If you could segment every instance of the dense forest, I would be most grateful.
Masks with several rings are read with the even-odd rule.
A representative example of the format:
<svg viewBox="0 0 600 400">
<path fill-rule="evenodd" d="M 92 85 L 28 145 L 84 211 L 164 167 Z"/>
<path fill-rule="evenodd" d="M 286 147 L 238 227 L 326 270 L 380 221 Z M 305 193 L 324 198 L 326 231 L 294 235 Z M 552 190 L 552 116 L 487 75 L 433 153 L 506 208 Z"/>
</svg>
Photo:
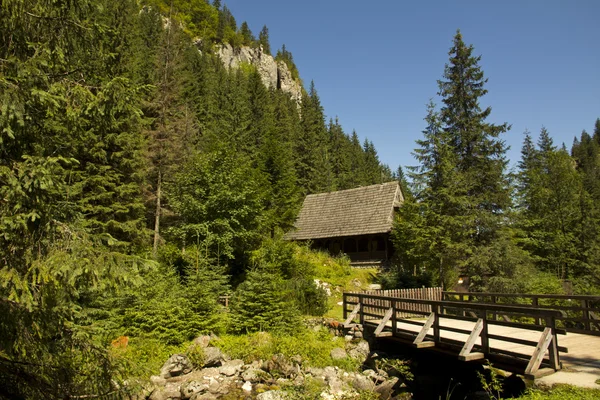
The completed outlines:
<svg viewBox="0 0 600 400">
<path fill-rule="evenodd" d="M 518 172 L 507 172 L 506 147 L 499 136 L 510 127 L 484 122 L 491 111 L 479 107 L 485 81 L 477 59 L 458 33 L 440 86 L 441 110 L 432 104 L 427 111 L 426 128 L 414 154 L 420 163 L 407 176 L 380 163 L 373 143 L 345 132 L 337 118 L 327 121 L 314 83 L 304 91 L 300 106 L 281 90 L 265 88 L 256 69 L 249 65 L 229 70 L 215 54 L 219 45 L 260 47 L 271 55 L 267 26 L 255 37 L 245 22 L 238 26 L 233 14 L 218 1 L 106 0 L 55 1 L 41 0 L 6 0 L 0 6 L 0 371 L 0 398 L 79 398 L 114 391 L 128 376 L 130 360 L 117 359 L 108 349 L 112 339 L 124 335 L 180 345 L 203 332 L 284 330 L 301 314 L 322 315 L 327 307 L 324 293 L 314 286 L 315 267 L 308 249 L 281 241 L 281 234 L 291 227 L 305 194 L 344 189 L 399 179 L 407 199 L 396 224 L 397 265 L 385 278 L 390 285 L 402 286 L 414 281 L 452 285 L 459 274 L 470 277 L 472 290 L 527 291 L 562 291 L 562 280 L 571 280 L 582 294 L 599 287 L 600 243 L 600 121 L 593 135 L 583 132 L 570 150 L 556 146 L 543 128 L 536 145 L 527 132 Z M 274 57 L 286 63 L 295 79 L 301 79 L 290 51 L 283 46 Z M 224 313 L 217 299 L 224 294 L 231 294 L 230 312 Z"/>
<path fill-rule="evenodd" d="M 313 286 L 311 269 L 294 260 L 295 247 L 279 242 L 281 233 L 290 228 L 305 194 L 359 186 L 393 178 L 388 167 L 381 165 L 371 141 L 360 142 L 357 134 L 347 135 L 337 120 L 327 123 L 314 83 L 304 92 L 300 109 L 283 91 L 266 88 L 252 65 L 228 71 L 215 54 L 218 45 L 259 46 L 271 53 L 266 26 L 256 39 L 245 22 L 239 27 L 227 7 L 203 1 L 122 1 L 98 0 L 68 1 L 8 0 L 0 6 L 0 366 L 0 398 L 56 398 L 109 392 L 119 368 L 106 352 L 106 344 L 119 335 L 146 335 L 179 344 L 202 332 L 223 330 L 228 321 L 218 313 L 218 296 L 233 293 L 232 312 L 235 329 L 242 331 L 275 328 L 292 309 L 315 314 L 323 313 L 323 295 Z M 299 80 L 291 52 L 284 47 L 276 54 Z"/>
<path fill-rule="evenodd" d="M 508 171 L 507 147 L 501 135 L 511 129 L 508 123 L 498 125 L 486 122 L 492 107 L 482 108 L 479 101 L 487 92 L 485 85 L 487 81 L 479 64 L 481 56 L 475 56 L 473 47 L 464 43 L 461 33 L 456 33 L 442 79 L 438 81 L 441 108 L 432 102 L 428 105 L 425 119 L 426 127 L 413 154 L 420 165 L 410 168 L 408 185 L 403 177 L 407 200 L 401 210 L 394 232 L 397 255 L 397 263 L 393 272 L 386 277 L 389 285 L 439 284 L 451 289 L 460 278 L 467 281 L 469 290 L 523 293 L 560 293 L 565 290 L 581 294 L 595 294 L 600 287 L 600 152 L 600 119 L 596 121 L 593 135 L 584 131 L 575 139 L 570 151 L 566 147 L 554 144 L 549 132 L 542 127 L 536 144 L 530 132 L 524 132 L 522 156 L 515 171 Z"/>
</svg>

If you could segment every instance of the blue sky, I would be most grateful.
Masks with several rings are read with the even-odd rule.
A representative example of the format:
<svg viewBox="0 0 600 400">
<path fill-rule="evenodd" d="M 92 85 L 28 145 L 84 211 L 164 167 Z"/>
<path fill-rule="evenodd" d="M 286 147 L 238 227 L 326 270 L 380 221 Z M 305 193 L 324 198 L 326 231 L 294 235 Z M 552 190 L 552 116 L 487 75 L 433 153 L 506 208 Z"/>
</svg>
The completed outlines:
<svg viewBox="0 0 600 400">
<path fill-rule="evenodd" d="M 338 117 L 346 133 L 356 130 L 363 141 L 366 136 L 373 141 L 381 161 L 393 168 L 416 164 L 411 154 L 424 126 L 425 106 L 431 97 L 437 103 L 437 80 L 441 79 L 453 36 L 459 28 L 467 44 L 473 44 L 477 55 L 482 55 L 481 65 L 488 80 L 488 93 L 481 101 L 482 106 L 492 106 L 491 122 L 508 122 L 513 127 L 503 138 L 512 149 L 507 152 L 513 166 L 519 159 L 524 130 L 529 129 L 536 137 L 542 126 L 546 127 L 557 144 L 565 143 L 569 149 L 575 136 L 584 129 L 592 133 L 595 120 L 600 117 L 600 0 L 586 0 L 424 1 L 405 1 L 307 0 L 290 2 L 278 0 L 224 0 L 240 25 L 245 19 L 256 36 L 264 24 L 268 26 L 273 53 L 284 44 L 292 53 L 306 88 L 313 79 L 327 118 Z"/>
</svg>

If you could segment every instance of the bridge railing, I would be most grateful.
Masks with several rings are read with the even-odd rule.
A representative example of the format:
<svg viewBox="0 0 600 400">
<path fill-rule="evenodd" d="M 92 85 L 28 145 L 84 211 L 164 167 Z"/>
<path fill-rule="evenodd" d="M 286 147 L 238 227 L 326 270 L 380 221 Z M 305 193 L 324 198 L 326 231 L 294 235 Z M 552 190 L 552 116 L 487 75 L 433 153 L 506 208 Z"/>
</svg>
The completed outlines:
<svg viewBox="0 0 600 400">
<path fill-rule="evenodd" d="M 557 310 L 561 312 L 557 318 L 557 326 L 569 332 L 589 334 L 600 336 L 600 296 L 578 295 L 532 294 L 481 293 L 475 292 L 455 292 L 443 291 L 442 299 L 448 301 L 457 301 L 467 303 L 516 305 L 516 306 L 540 309 Z M 518 321 L 518 317 L 503 313 L 496 313 L 491 317 L 495 320 Z M 540 326 L 543 322 L 538 318 L 532 322 Z"/>
<path fill-rule="evenodd" d="M 533 347 L 533 356 L 505 350 L 497 346 L 492 351 L 499 357 L 520 358 L 527 362 L 525 373 L 533 376 L 544 361 L 544 356 L 548 351 L 547 365 L 554 370 L 560 369 L 559 351 L 568 351 L 558 345 L 556 319 L 562 316 L 558 310 L 511 305 L 455 301 L 399 298 L 362 293 L 343 293 L 343 310 L 346 325 L 357 317 L 361 325 L 367 322 L 374 322 L 378 325 L 374 332 L 375 336 L 390 336 L 409 337 L 417 348 L 443 345 L 460 346 L 459 358 L 467 361 L 485 358 L 491 353 L 490 340 L 506 342 Z M 489 333 L 490 325 L 506 326 L 542 332 L 539 341 L 527 340 L 520 337 L 513 337 Z M 443 326 L 439 323 L 441 318 L 445 320 L 458 320 L 475 322 L 472 329 L 457 328 L 447 324 Z M 448 331 L 469 336 L 464 342 L 442 338 L 441 331 Z M 418 325 L 418 334 L 414 338 L 414 332 L 399 328 L 399 323 Z M 428 318 L 426 321 L 411 320 L 400 315 L 415 314 Z M 516 321 L 497 320 L 495 316 L 504 314 L 516 317 Z M 481 351 L 473 352 L 474 347 L 478 347 Z M 391 331 L 384 332 L 391 326 Z M 418 304 L 421 308 L 415 309 Z"/>
<path fill-rule="evenodd" d="M 377 296 L 414 299 L 421 300 L 442 300 L 443 289 L 440 287 L 425 287 L 421 288 L 394 289 L 388 290 L 371 290 L 353 293 L 367 294 Z M 398 318 L 405 318 L 418 317 L 431 312 L 431 307 L 424 303 L 418 302 L 420 303 L 401 303 L 402 309 L 407 311 L 398 311 Z M 368 305 L 379 306 L 384 305 L 384 301 L 373 298 L 365 306 L 365 312 L 375 312 L 378 308 L 370 309 Z M 350 293 L 354 292 L 346 292 Z"/>
</svg>

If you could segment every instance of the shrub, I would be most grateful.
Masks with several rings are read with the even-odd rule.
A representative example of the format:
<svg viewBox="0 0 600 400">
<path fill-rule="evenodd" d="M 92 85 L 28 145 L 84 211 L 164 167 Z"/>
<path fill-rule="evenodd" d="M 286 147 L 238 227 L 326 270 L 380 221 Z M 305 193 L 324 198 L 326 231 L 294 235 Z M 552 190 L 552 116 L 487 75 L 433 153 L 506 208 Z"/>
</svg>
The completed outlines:
<svg viewBox="0 0 600 400">
<path fill-rule="evenodd" d="M 289 331 L 295 328 L 298 320 L 298 312 L 294 303 L 291 298 L 283 280 L 279 275 L 258 270 L 249 272 L 245 281 L 238 286 L 231 300 L 231 322 L 230 331 L 235 332 L 278 331 Z"/>
</svg>

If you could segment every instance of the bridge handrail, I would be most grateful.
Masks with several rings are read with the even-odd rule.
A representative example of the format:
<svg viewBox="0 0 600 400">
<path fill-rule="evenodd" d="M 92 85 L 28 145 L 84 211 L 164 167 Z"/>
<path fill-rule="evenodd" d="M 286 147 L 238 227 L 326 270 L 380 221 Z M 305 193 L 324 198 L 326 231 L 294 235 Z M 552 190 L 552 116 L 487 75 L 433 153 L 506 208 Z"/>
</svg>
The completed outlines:
<svg viewBox="0 0 600 400">
<path fill-rule="evenodd" d="M 390 297 L 386 296 L 371 295 L 362 293 L 350 292 L 344 292 L 344 303 L 351 304 L 357 304 L 358 302 L 345 301 L 347 297 L 355 297 L 389 301 L 397 303 L 409 303 L 424 304 L 446 308 L 463 308 L 475 310 L 486 310 L 492 312 L 505 312 L 523 314 L 534 317 L 552 317 L 557 318 L 563 316 L 560 311 L 551 309 L 526 307 L 509 305 L 505 305 L 489 303 L 472 303 L 457 301 L 414 299 Z M 365 305 L 369 307 L 382 308 L 382 306 L 372 305 Z"/>
<path fill-rule="evenodd" d="M 501 297 L 524 298 L 536 298 L 564 300 L 581 300 L 600 301 L 600 296 L 594 295 L 570 295 L 548 294 L 526 294 L 510 293 L 488 292 L 463 292 L 443 291 L 442 294 L 443 296 L 452 295 L 465 296 L 488 297 Z"/>
<path fill-rule="evenodd" d="M 498 299 L 522 299 L 530 301 L 530 304 L 520 304 L 518 306 L 534 308 L 552 309 L 562 311 L 561 316 L 556 318 L 564 324 L 567 330 L 571 332 L 600 335 L 600 301 L 600 296 L 590 295 L 567 295 L 545 294 L 528 294 L 469 292 L 456 292 L 444 291 L 442 294 L 442 299 L 448 299 L 454 296 L 455 300 L 469 305 L 474 301 L 479 304 L 497 304 Z M 568 301 L 574 301 L 567 305 L 557 304 L 545 305 L 539 303 L 541 299 L 547 300 Z M 484 300 L 487 298 L 491 299 L 488 301 Z"/>
</svg>

